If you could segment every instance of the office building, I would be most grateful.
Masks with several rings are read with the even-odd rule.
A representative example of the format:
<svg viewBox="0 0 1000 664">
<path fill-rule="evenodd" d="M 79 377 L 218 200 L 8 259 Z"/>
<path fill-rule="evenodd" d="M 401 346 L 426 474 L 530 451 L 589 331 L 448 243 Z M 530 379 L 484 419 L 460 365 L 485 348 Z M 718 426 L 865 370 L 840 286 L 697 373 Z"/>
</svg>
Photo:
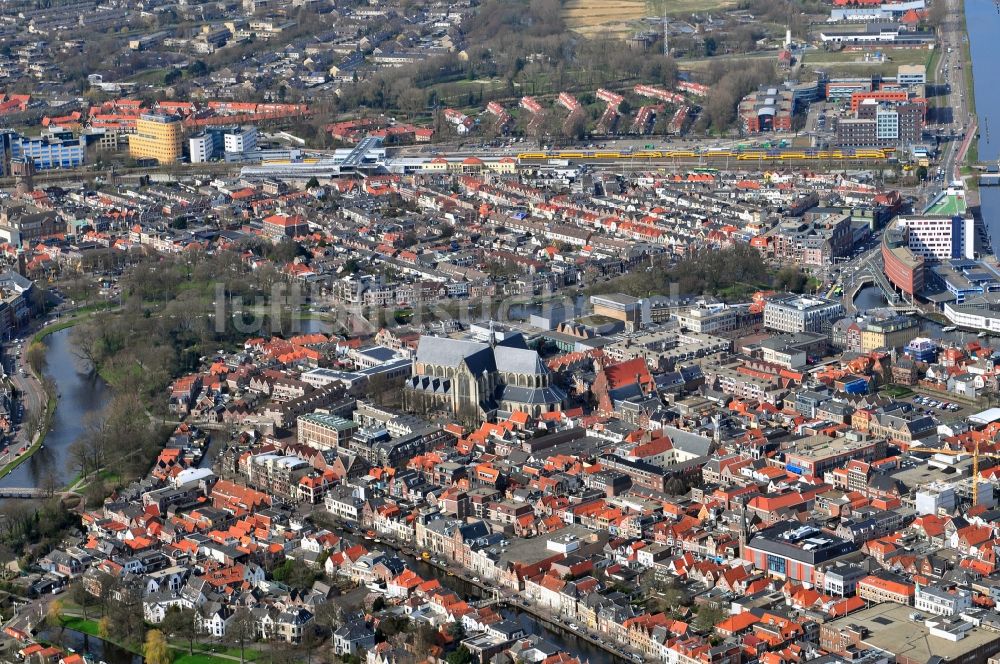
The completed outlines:
<svg viewBox="0 0 1000 664">
<path fill-rule="evenodd" d="M 297 418 L 297 439 L 299 443 L 321 449 L 334 449 L 339 448 L 348 449 L 348 444 L 352 437 L 358 430 L 359 426 L 355 421 L 327 413 L 316 412 L 302 415 Z"/>
<path fill-rule="evenodd" d="M 971 298 L 1000 291 L 1000 272 L 989 262 L 960 258 L 941 262 L 930 267 L 930 271 L 936 278 L 954 297 L 954 304 L 961 305 Z"/>
<path fill-rule="evenodd" d="M 764 307 L 764 326 L 772 330 L 791 333 L 804 332 L 820 332 L 829 324 L 843 316 L 843 307 L 839 301 L 824 298 L 818 296 L 790 295 L 769 300 Z"/>
<path fill-rule="evenodd" d="M 919 216 L 900 216 L 895 222 L 895 226 L 900 229 L 905 229 L 906 243 L 912 253 L 928 261 L 944 262 L 954 258 L 963 258 L 972 259 L 975 255 L 974 246 L 975 230 L 972 216 L 921 215 Z"/>
<path fill-rule="evenodd" d="M 700 301 L 696 306 L 688 310 L 678 312 L 674 315 L 682 328 L 698 333 L 719 335 L 735 331 L 739 326 L 741 308 L 732 307 L 722 303 L 715 303 L 707 304 Z"/>
<path fill-rule="evenodd" d="M 972 297 L 961 303 L 944 303 L 944 314 L 950 323 L 966 329 L 982 330 L 996 334 L 1000 334 L 1000 293 L 994 292 Z"/>
<path fill-rule="evenodd" d="M 188 141 L 190 163 L 202 163 L 210 161 L 216 154 L 216 143 L 214 134 L 207 132 L 203 132 L 190 137 Z"/>
<path fill-rule="evenodd" d="M 879 89 L 881 90 L 861 91 L 852 93 L 850 99 L 850 111 L 857 112 L 862 104 L 896 103 L 906 102 L 909 96 L 906 91 Z"/>
<path fill-rule="evenodd" d="M 129 136 L 129 156 L 136 159 L 153 159 L 162 164 L 176 163 L 183 156 L 182 137 L 183 130 L 180 118 L 173 116 L 147 113 L 140 116 L 136 123 L 136 133 Z"/>
<path fill-rule="evenodd" d="M 870 462 L 883 457 L 886 451 L 886 441 L 866 438 L 854 432 L 848 436 L 836 437 L 819 434 L 794 441 L 794 449 L 787 452 L 785 459 L 785 469 L 800 476 L 823 478 L 826 473 L 844 465 L 853 460 L 860 460 Z"/>
<path fill-rule="evenodd" d="M 745 546 L 743 557 L 758 569 L 767 572 L 770 576 L 803 584 L 814 584 L 817 567 L 829 565 L 857 551 L 857 545 L 853 542 L 831 535 L 812 525 L 804 525 L 797 522 L 782 522 L 772 527 L 759 531 Z"/>
<path fill-rule="evenodd" d="M 911 340 L 904 349 L 904 353 L 916 361 L 930 363 L 934 362 L 937 356 L 938 348 L 937 344 L 931 339 L 924 337 L 918 337 Z"/>
<path fill-rule="evenodd" d="M 36 170 L 44 170 L 62 168 L 75 168 L 85 164 L 86 146 L 84 137 L 73 137 L 70 132 L 56 132 L 50 135 L 33 137 L 23 136 L 15 132 L 4 132 L 3 137 L 3 147 L 11 160 L 23 160 L 30 157 Z"/>
<path fill-rule="evenodd" d="M 893 286 L 911 297 L 923 290 L 925 277 L 925 259 L 911 250 L 907 245 L 906 228 L 898 225 L 896 219 L 887 226 L 884 234 L 881 248 L 883 259 L 884 274 Z"/>
<path fill-rule="evenodd" d="M 860 352 L 901 348 L 913 339 L 919 333 L 919 320 L 911 316 L 897 315 L 886 318 L 865 320 L 860 327 L 861 339 Z"/>
<path fill-rule="evenodd" d="M 242 127 L 226 131 L 224 135 L 224 151 L 227 153 L 243 153 L 255 150 L 257 146 L 258 133 L 256 127 Z"/>
<path fill-rule="evenodd" d="M 887 102 L 874 98 L 864 98 L 855 106 L 855 116 L 841 119 L 837 122 L 836 141 L 840 147 L 889 147 L 919 143 L 922 139 L 925 121 L 926 103 L 921 100 Z M 889 95 L 884 91 L 878 94 Z"/>
<path fill-rule="evenodd" d="M 920 64 L 913 64 L 911 65 L 900 65 L 897 70 L 897 84 L 905 86 L 926 85 L 926 65 Z"/>
<path fill-rule="evenodd" d="M 592 295 L 591 300 L 594 314 L 621 321 L 629 325 L 637 326 L 641 322 L 642 306 L 642 301 L 636 297 L 620 294 Z"/>
</svg>

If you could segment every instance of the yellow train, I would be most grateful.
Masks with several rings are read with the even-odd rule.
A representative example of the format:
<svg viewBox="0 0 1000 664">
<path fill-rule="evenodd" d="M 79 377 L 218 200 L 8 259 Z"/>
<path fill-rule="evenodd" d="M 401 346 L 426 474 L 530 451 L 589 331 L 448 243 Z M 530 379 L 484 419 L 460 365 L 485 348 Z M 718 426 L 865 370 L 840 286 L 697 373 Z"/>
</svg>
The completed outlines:
<svg viewBox="0 0 1000 664">
<path fill-rule="evenodd" d="M 669 159 L 701 159 L 705 160 L 732 159 L 739 161 L 788 161 L 811 160 L 843 160 L 847 161 L 868 160 L 886 160 L 891 158 L 895 152 L 893 148 L 859 149 L 840 150 L 788 149 L 753 150 L 739 149 L 735 150 L 711 149 L 703 151 L 681 150 L 640 150 L 633 152 L 595 151 L 559 151 L 525 152 L 517 154 L 518 161 L 525 162 L 555 159 L 578 160 L 646 160 Z"/>
</svg>

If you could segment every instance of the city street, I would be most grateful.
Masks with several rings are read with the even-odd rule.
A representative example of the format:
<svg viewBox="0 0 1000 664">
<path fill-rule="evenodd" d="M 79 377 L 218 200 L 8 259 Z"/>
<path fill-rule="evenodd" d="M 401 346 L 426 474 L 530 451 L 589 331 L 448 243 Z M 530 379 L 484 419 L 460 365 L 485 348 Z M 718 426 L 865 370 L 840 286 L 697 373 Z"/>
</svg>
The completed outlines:
<svg viewBox="0 0 1000 664">
<path fill-rule="evenodd" d="M 966 38 L 964 24 L 960 18 L 960 0 L 944 0 L 948 5 L 947 18 L 942 24 L 939 31 L 939 46 L 941 53 L 934 72 L 928 72 L 929 80 L 933 80 L 936 86 L 946 86 L 947 94 L 939 100 L 939 106 L 945 106 L 950 109 L 949 121 L 943 125 L 955 138 L 946 142 L 940 160 L 940 164 L 947 181 L 957 180 L 961 178 L 960 169 L 966 153 L 977 131 L 976 119 L 971 116 L 968 103 L 963 58 L 964 42 Z"/>
</svg>

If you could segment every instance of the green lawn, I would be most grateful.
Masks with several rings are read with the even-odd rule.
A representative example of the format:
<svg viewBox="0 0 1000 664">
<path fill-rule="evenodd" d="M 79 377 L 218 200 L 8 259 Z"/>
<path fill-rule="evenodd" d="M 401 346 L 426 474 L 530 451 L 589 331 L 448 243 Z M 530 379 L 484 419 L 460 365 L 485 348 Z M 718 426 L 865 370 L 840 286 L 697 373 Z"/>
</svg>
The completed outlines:
<svg viewBox="0 0 1000 664">
<path fill-rule="evenodd" d="M 28 450 L 13 461 L 9 463 L 0 470 L 0 478 L 5 477 L 36 453 L 42 446 L 51 425 L 57 403 L 57 397 L 53 394 L 49 394 L 45 412 L 45 419 L 40 434 L 35 443 L 30 446 Z"/>
<path fill-rule="evenodd" d="M 929 73 L 938 56 L 937 50 L 898 48 L 874 48 L 867 51 L 848 51 L 830 52 L 820 51 L 808 52 L 803 59 L 803 68 L 811 70 L 821 69 L 832 75 L 852 75 L 878 73 L 882 75 L 895 75 L 900 65 L 923 64 L 927 66 Z M 877 50 L 883 52 L 886 56 L 885 62 L 865 61 L 865 52 L 873 53 Z"/>
<path fill-rule="evenodd" d="M 81 617 L 68 616 L 63 618 L 63 625 L 67 628 L 95 636 L 99 636 L 99 628 L 97 620 L 85 620 Z"/>
<path fill-rule="evenodd" d="M 167 68 L 157 68 L 144 71 L 124 80 L 138 84 L 158 84 L 162 85 L 164 77 L 168 70 Z"/>
<path fill-rule="evenodd" d="M 195 643 L 195 655 L 188 655 L 188 645 L 186 641 L 173 640 L 169 642 L 171 648 L 180 651 L 173 663 L 178 664 L 202 664 L 206 662 L 218 663 L 223 662 L 232 662 L 231 658 L 213 657 L 213 654 L 223 655 L 240 659 L 240 649 L 222 644 Z M 246 648 L 244 658 L 247 662 L 253 662 L 261 658 L 261 653 L 248 647 Z"/>
<path fill-rule="evenodd" d="M 175 641 L 169 644 L 171 649 L 176 653 L 173 660 L 173 664 L 233 664 L 233 660 L 226 657 L 215 657 L 213 653 L 239 658 L 239 648 L 233 648 L 219 644 L 195 644 L 195 654 L 188 654 L 188 644 Z M 100 638 L 98 622 L 94 620 L 85 620 L 81 617 L 65 616 L 62 621 L 65 627 Z M 260 658 L 260 653 L 248 648 L 245 653 L 245 660 L 250 663 Z M 132 652 L 137 652 L 135 649 L 119 642 L 118 645 Z"/>
<path fill-rule="evenodd" d="M 967 38 L 967 29 L 966 31 L 966 38 L 961 48 L 963 72 L 965 77 L 967 100 L 967 104 L 972 115 L 976 115 L 974 76 L 971 52 L 971 40 Z M 964 5 L 960 4 L 961 10 L 961 15 L 960 19 L 964 26 L 966 19 L 964 12 Z"/>
<path fill-rule="evenodd" d="M 32 341 L 35 342 L 39 342 L 49 335 L 62 330 L 73 326 L 77 321 L 74 317 L 46 327 L 34 335 Z"/>
<path fill-rule="evenodd" d="M 232 664 L 232 660 L 225 659 L 206 654 L 196 653 L 192 655 L 185 652 L 183 655 L 178 656 L 173 659 L 173 664 Z"/>
<path fill-rule="evenodd" d="M 964 197 L 946 195 L 940 201 L 927 211 L 928 214 L 958 215 L 964 213 L 966 209 L 966 201 Z"/>
</svg>

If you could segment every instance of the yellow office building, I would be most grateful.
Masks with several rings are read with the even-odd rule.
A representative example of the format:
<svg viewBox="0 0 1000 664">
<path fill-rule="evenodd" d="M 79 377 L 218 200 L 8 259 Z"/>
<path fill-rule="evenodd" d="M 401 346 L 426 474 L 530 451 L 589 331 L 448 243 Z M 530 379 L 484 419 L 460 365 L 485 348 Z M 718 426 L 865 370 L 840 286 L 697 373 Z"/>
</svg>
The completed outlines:
<svg viewBox="0 0 1000 664">
<path fill-rule="evenodd" d="M 139 159 L 155 159 L 161 164 L 166 164 L 178 162 L 183 155 L 182 124 L 179 118 L 175 116 L 151 114 L 143 114 L 136 122 L 136 133 L 129 136 L 129 153 L 132 158 Z"/>
</svg>

